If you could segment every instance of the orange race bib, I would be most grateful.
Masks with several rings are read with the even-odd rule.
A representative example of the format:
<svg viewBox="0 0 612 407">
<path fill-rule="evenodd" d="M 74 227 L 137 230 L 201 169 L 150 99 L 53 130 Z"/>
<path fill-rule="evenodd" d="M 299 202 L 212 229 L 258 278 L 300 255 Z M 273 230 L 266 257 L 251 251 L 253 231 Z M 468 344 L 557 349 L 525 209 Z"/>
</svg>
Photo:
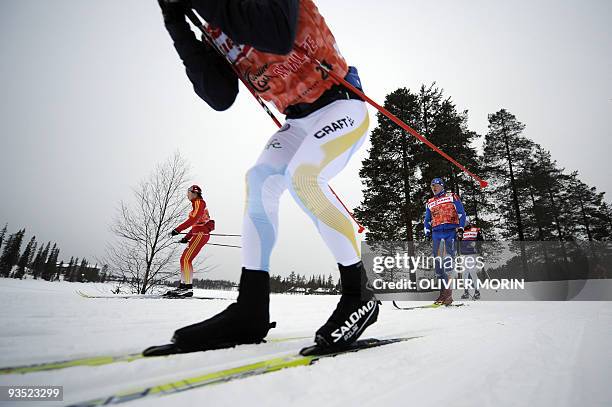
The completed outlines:
<svg viewBox="0 0 612 407">
<path fill-rule="evenodd" d="M 287 107 L 299 103 L 312 103 L 334 84 L 327 79 L 327 73 L 299 51 L 294 49 L 287 55 L 277 55 L 259 51 L 250 46 L 235 43 L 219 29 L 210 26 L 208 30 L 217 45 L 227 56 L 250 87 L 265 100 L 273 103 L 280 112 L 284 112 Z M 330 67 L 343 78 L 347 73 L 348 67 L 338 48 L 334 37 L 312 0 L 301 0 L 300 5 L 295 44 L 302 48 L 311 56 Z"/>
<path fill-rule="evenodd" d="M 459 224 L 459 219 L 457 210 L 454 204 L 454 197 L 452 193 L 447 193 L 439 197 L 433 197 L 428 200 L 427 205 L 431 213 L 431 223 L 432 227 L 442 224 Z"/>
</svg>

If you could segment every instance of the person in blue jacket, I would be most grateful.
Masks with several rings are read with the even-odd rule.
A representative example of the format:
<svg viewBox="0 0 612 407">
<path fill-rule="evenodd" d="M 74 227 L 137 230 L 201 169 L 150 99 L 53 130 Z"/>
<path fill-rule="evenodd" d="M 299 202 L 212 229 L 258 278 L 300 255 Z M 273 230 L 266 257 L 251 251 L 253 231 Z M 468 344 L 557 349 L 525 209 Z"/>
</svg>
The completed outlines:
<svg viewBox="0 0 612 407">
<path fill-rule="evenodd" d="M 456 253 L 456 247 L 457 233 L 462 233 L 466 222 L 466 216 L 464 208 L 458 195 L 451 192 L 446 192 L 444 181 L 440 178 L 435 178 L 430 182 L 433 196 L 427 201 L 424 224 L 425 237 L 433 240 L 433 256 L 438 258 L 435 262 L 436 274 L 440 280 L 450 282 L 453 270 L 453 258 Z M 446 288 L 441 282 L 440 295 L 433 304 L 440 305 L 450 305 L 453 301 L 451 287 Z"/>
</svg>

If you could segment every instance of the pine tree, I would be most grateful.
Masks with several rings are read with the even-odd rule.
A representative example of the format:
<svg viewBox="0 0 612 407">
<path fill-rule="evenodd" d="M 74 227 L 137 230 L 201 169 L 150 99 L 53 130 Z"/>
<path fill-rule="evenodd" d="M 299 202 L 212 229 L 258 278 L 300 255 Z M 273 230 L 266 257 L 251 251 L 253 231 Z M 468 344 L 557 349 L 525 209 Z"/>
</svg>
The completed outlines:
<svg viewBox="0 0 612 407">
<path fill-rule="evenodd" d="M 295 286 L 296 282 L 296 273 L 293 271 L 292 270 L 289 276 L 289 280 L 288 281 L 291 286 Z"/>
<path fill-rule="evenodd" d="M 604 217 L 600 212 L 603 202 L 603 193 L 598 193 L 595 187 L 591 187 L 583 182 L 578 177 L 578 172 L 576 171 L 571 173 L 567 179 L 567 193 L 566 198 L 570 208 L 573 208 L 571 217 L 574 228 L 572 228 L 575 239 L 585 239 L 589 241 L 596 240 L 596 237 L 601 238 L 607 237 L 606 233 L 598 233 L 598 237 L 594 235 L 594 224 L 598 224 L 597 219 Z M 601 229 L 596 227 L 598 231 Z"/>
<path fill-rule="evenodd" d="M 86 275 L 88 266 L 88 261 L 84 258 L 83 258 L 77 270 L 76 271 L 76 281 L 79 282 L 84 282 L 85 280 Z"/>
<path fill-rule="evenodd" d="M 10 234 L 7 238 L 1 255 L 0 256 L 0 277 L 8 277 L 11 270 L 10 259 L 13 254 L 11 252 L 11 248 L 13 245 L 14 235 Z"/>
<path fill-rule="evenodd" d="M 18 263 L 20 255 L 20 251 L 23 238 L 25 233 L 25 229 L 23 229 L 9 236 L 0 257 L 0 277 L 9 277 L 12 271 L 12 267 Z"/>
<path fill-rule="evenodd" d="M 43 250 L 42 245 L 33 263 L 33 275 L 36 280 L 43 274 L 46 263 L 49 255 L 50 247 L 50 242 L 48 242 Z"/>
<path fill-rule="evenodd" d="M 562 187 L 563 169 L 558 167 L 557 163 L 552 160 L 550 153 L 536 143 L 533 155 L 526 164 L 528 175 L 525 179 L 523 187 L 527 189 L 531 206 L 531 216 L 530 216 L 537 228 L 537 234 L 530 236 L 536 240 L 562 240 L 562 235 L 559 214 L 560 214 L 559 201 L 560 191 Z"/>
<path fill-rule="evenodd" d="M 525 241 L 525 234 L 523 218 L 521 211 L 521 202 L 527 201 L 525 192 L 519 189 L 520 180 L 517 175 L 526 175 L 517 171 L 525 167 L 525 163 L 529 158 L 534 144 L 522 135 L 525 125 L 518 121 L 514 115 L 504 109 L 497 112 L 488 116 L 489 124 L 489 130 L 485 137 L 484 158 L 488 176 L 492 182 L 491 193 L 495 195 L 499 201 L 499 225 L 506 225 L 502 233 L 505 238 L 516 238 L 520 241 Z"/>
<path fill-rule="evenodd" d="M 50 281 L 52 280 L 57 271 L 57 259 L 59 255 L 59 251 L 57 248 L 57 244 L 54 244 L 49 253 L 47 260 L 44 264 L 42 271 L 41 277 L 45 280 Z"/>
<path fill-rule="evenodd" d="M 33 263 L 37 250 L 38 242 L 36 241 L 34 241 L 33 245 L 32 245 L 29 257 L 27 261 L 27 267 L 31 269 L 32 269 L 33 265 Z"/>
<path fill-rule="evenodd" d="M 61 279 L 62 272 L 64 269 L 64 264 L 62 259 L 58 264 L 57 267 L 56 274 L 53 278 L 54 281 L 60 281 Z M 59 253 L 59 248 L 58 251 Z"/>
<path fill-rule="evenodd" d="M 64 281 L 73 281 L 72 278 L 72 271 L 74 267 L 75 261 L 74 257 L 71 257 L 68 265 L 65 271 L 64 277 Z"/>
<path fill-rule="evenodd" d="M 592 231 L 594 240 L 599 241 L 609 241 L 612 236 L 612 212 L 611 208 L 609 204 L 602 200 L 599 205 L 596 211 L 593 211 L 592 216 Z"/>
<path fill-rule="evenodd" d="M 32 255 L 32 251 L 36 249 L 36 239 L 34 235 L 28 243 L 17 264 L 18 267 L 15 273 L 14 278 L 22 279 L 26 272 L 26 268 L 29 267 L 29 263 Z"/>
<path fill-rule="evenodd" d="M 40 266 L 42 260 L 43 246 L 41 245 L 38 249 L 36 254 L 34 258 L 31 263 L 30 267 L 32 271 L 33 278 L 37 279 L 38 277 L 37 271 Z"/>
</svg>

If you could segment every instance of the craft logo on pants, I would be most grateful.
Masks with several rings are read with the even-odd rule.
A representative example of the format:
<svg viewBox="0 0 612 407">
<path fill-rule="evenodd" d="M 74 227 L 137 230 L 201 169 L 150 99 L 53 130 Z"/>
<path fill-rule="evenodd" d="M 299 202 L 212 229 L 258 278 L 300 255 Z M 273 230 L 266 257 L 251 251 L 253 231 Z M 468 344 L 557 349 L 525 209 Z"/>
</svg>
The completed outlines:
<svg viewBox="0 0 612 407">
<path fill-rule="evenodd" d="M 325 126 L 314 134 L 314 137 L 320 139 L 330 134 L 335 132 L 335 131 L 354 126 L 354 120 L 349 116 L 345 116 L 347 117 L 334 121 L 328 125 Z"/>
</svg>

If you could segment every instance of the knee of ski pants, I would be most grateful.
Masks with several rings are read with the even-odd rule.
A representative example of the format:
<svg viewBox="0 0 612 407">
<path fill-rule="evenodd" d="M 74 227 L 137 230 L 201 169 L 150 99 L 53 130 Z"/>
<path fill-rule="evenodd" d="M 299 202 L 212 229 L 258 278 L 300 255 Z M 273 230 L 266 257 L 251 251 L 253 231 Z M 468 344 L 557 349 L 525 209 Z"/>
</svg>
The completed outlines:
<svg viewBox="0 0 612 407">
<path fill-rule="evenodd" d="M 329 205 L 322 205 L 320 193 L 324 193 L 328 181 L 320 174 L 320 170 L 314 166 L 307 165 L 303 165 L 300 169 L 299 173 L 289 172 L 286 175 L 286 183 L 290 186 L 291 192 L 294 197 L 303 208 L 307 209 L 308 214 L 312 217 L 317 218 L 321 218 L 325 211 L 332 209 Z"/>
<path fill-rule="evenodd" d="M 251 215 L 256 216 L 263 216 L 267 218 L 265 205 L 277 205 L 277 198 L 282 192 L 286 188 L 284 176 L 286 167 L 281 168 L 277 168 L 264 164 L 256 164 L 248 170 L 245 176 L 246 192 L 246 200 L 245 211 Z"/>
</svg>

